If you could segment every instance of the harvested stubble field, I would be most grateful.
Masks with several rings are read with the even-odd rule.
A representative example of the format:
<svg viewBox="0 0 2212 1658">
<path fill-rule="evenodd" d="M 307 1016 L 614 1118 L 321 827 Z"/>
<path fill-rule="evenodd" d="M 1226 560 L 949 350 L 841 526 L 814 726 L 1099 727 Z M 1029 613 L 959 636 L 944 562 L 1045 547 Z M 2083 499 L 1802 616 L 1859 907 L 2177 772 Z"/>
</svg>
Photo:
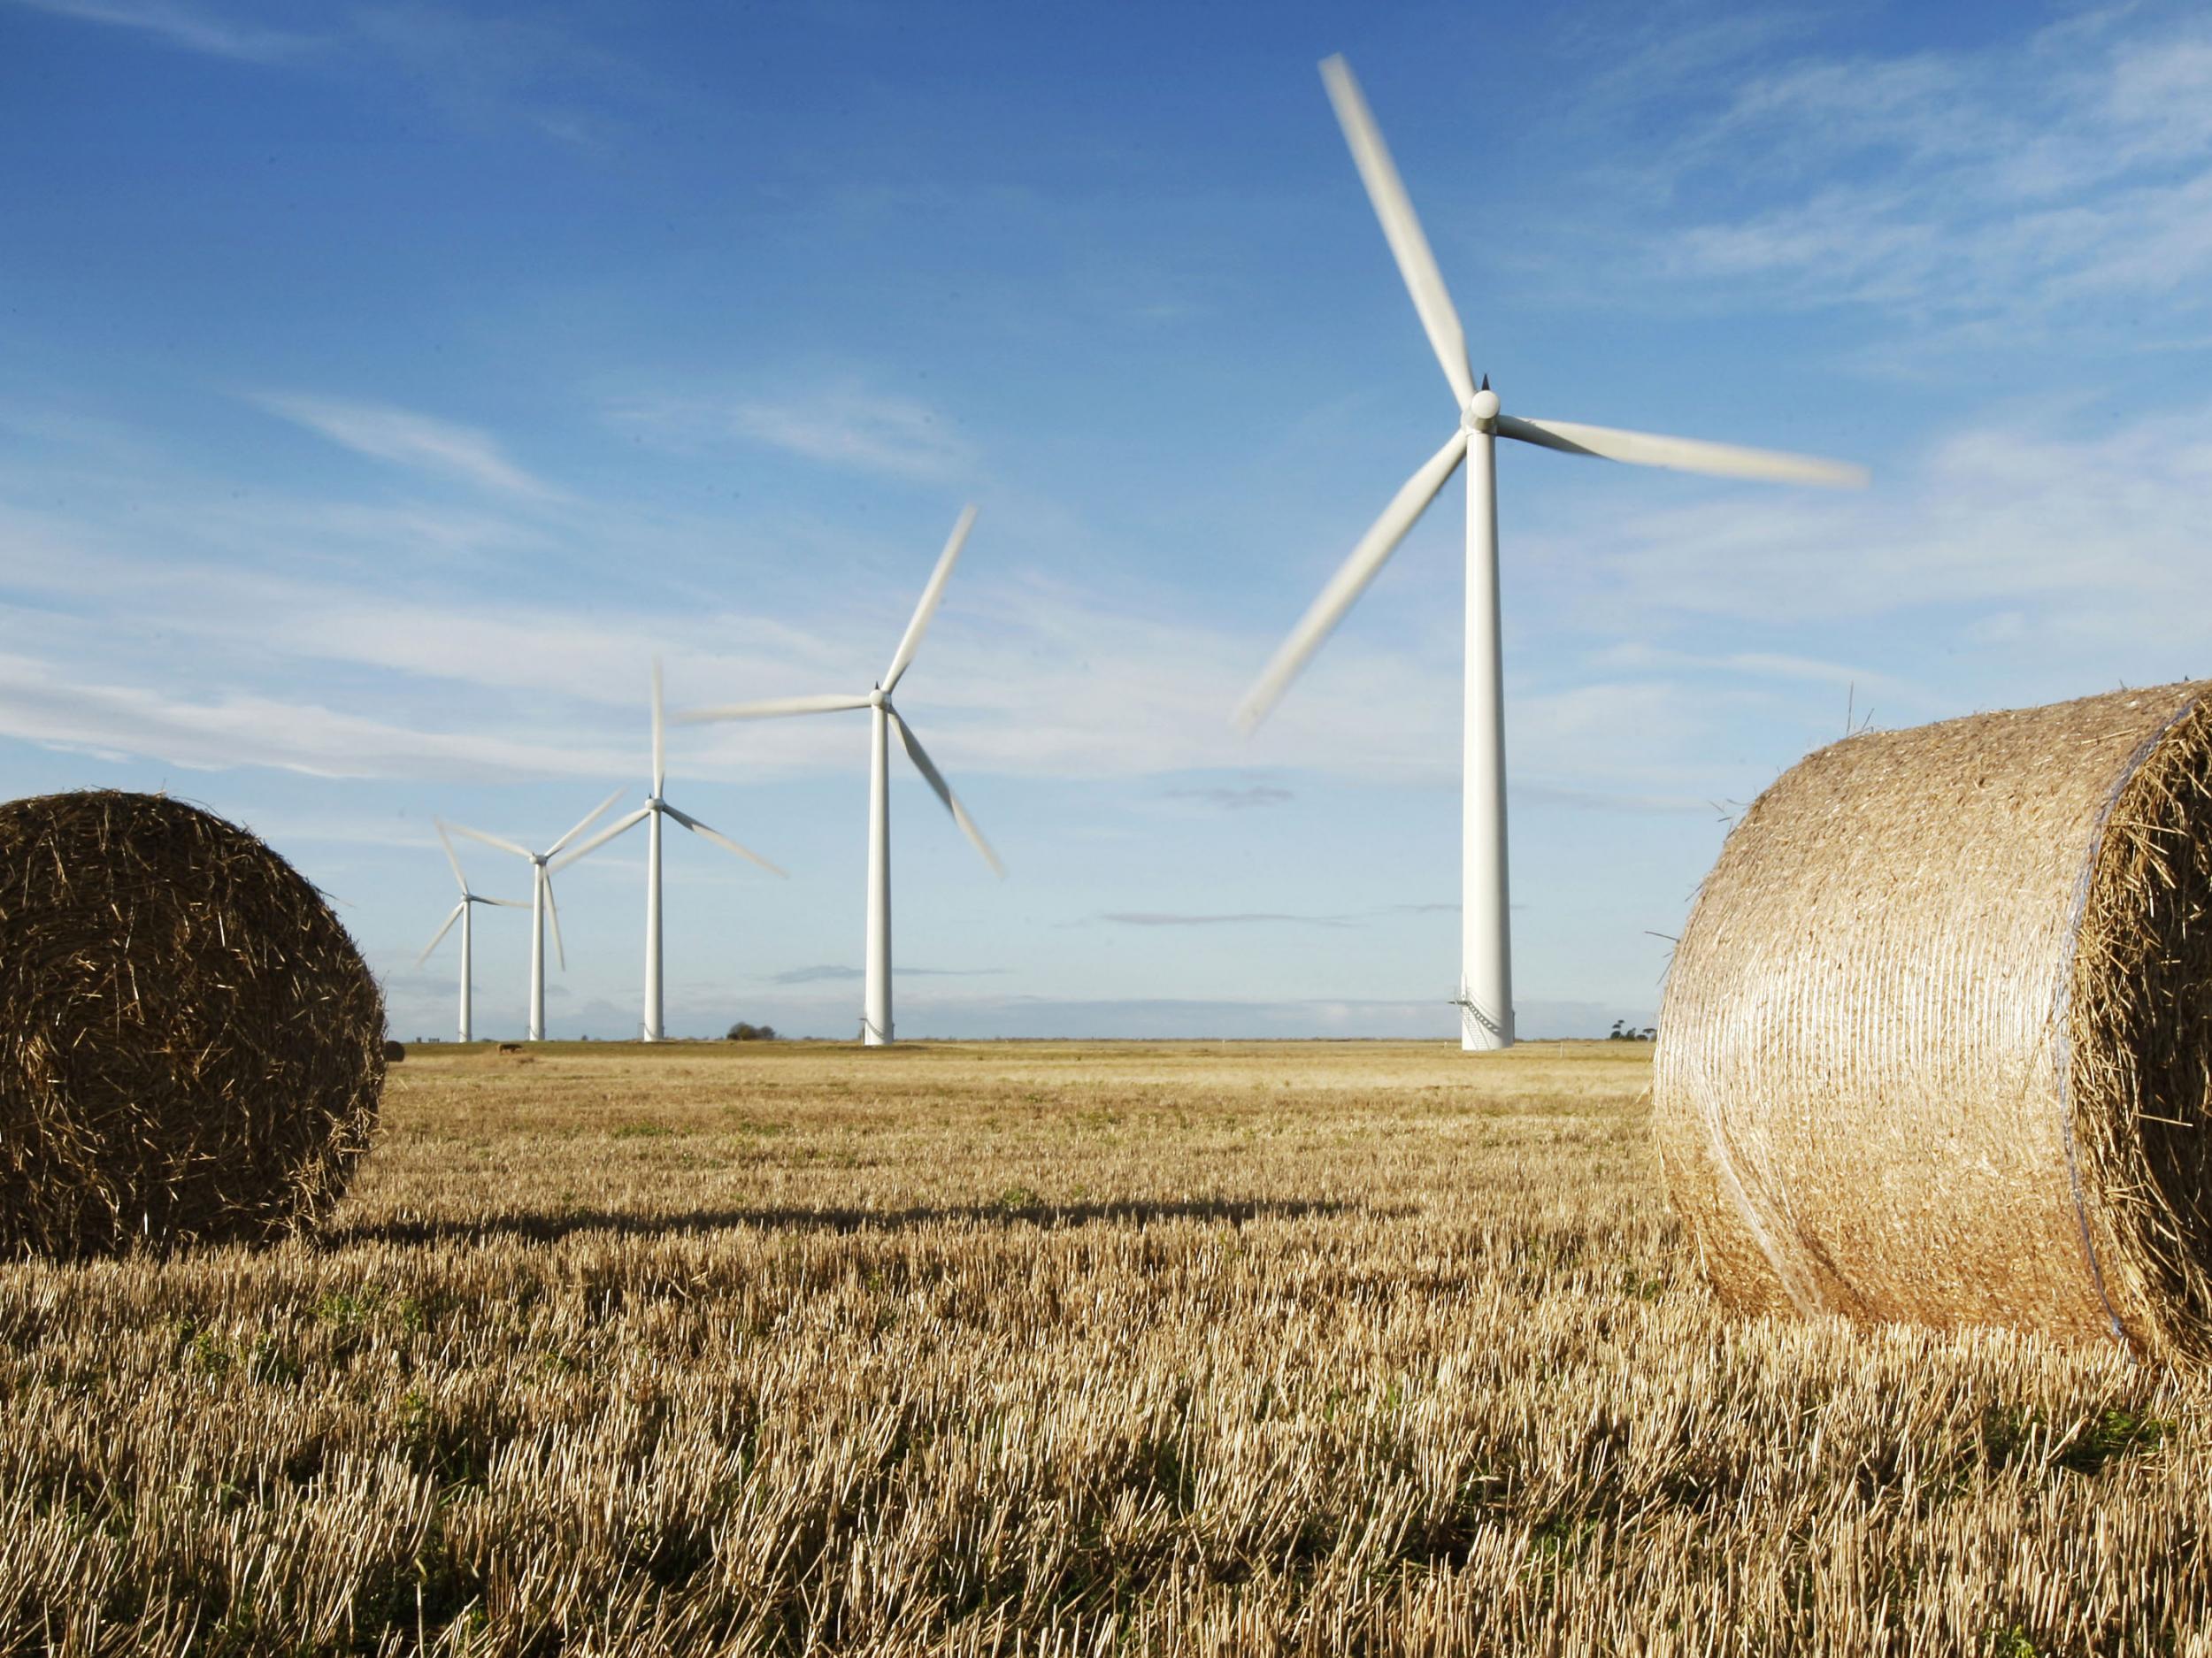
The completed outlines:
<svg viewBox="0 0 2212 1658">
<path fill-rule="evenodd" d="M 0 1649 L 82 1652 L 595 1651 L 2196 1652 L 2212 1649 L 2212 1454 L 2202 1384 L 2024 1339 L 1724 1319 L 1668 1216 L 1647 1132 L 1647 1049 L 1540 1044 L 1480 1062 L 1429 1045 L 547 1048 L 526 1058 L 420 1048 L 393 1072 L 381 1142 L 321 1240 L 173 1260 L 0 1266 Z"/>
</svg>

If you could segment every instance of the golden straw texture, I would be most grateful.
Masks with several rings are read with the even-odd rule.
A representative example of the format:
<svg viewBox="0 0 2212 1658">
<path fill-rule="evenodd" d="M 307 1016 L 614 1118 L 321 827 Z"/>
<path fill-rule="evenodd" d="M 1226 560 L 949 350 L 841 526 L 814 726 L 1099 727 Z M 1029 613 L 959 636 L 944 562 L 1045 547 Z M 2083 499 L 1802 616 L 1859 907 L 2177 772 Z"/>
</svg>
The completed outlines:
<svg viewBox="0 0 2212 1658">
<path fill-rule="evenodd" d="M 336 1201 L 373 1129 L 383 1078 L 383 1010 L 377 986 L 343 929 L 317 891 L 257 838 L 196 808 L 165 797 L 89 790 L 0 805 L 0 1255 L 104 1254 L 131 1247 L 274 1239 L 311 1220 Z"/>
<path fill-rule="evenodd" d="M 1722 1299 L 1745 1310 L 1836 1311 L 1863 1321 L 1999 1324 L 2072 1340 L 2121 1339 L 2147 1355 L 2204 1357 L 2212 1295 L 2212 1225 L 2204 1145 L 2212 1130 L 2212 718 L 2200 681 L 1855 737 L 1813 754 L 1765 792 L 1734 830 L 1701 892 L 1670 969 L 1655 1064 L 1654 1124 L 1671 1193 Z"/>
</svg>

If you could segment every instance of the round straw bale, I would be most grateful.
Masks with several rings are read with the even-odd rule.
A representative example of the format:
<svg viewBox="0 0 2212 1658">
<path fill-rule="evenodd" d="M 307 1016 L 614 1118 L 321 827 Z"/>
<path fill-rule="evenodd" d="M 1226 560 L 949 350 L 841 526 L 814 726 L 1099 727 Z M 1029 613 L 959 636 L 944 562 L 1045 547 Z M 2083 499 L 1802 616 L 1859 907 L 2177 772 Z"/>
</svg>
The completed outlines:
<svg viewBox="0 0 2212 1658">
<path fill-rule="evenodd" d="M 111 791 L 81 791 L 0 804 L 0 1255 L 78 1256 L 146 1245 L 269 1240 L 311 1222 L 335 1201 L 373 1126 L 383 1078 L 384 1014 L 377 985 L 327 903 L 292 867 L 254 836 L 179 800 Z"/>
<path fill-rule="evenodd" d="M 1835 1311 L 1864 1321 L 2001 1324 L 2067 1339 L 2121 1339 L 2144 1355 L 2212 1358 L 2212 680 L 1855 736 L 1811 755 L 1761 796 L 1734 829 L 1700 893 L 1668 973 L 1655 1057 L 1654 1125 L 1669 1187 L 1721 1298 L 1745 1310 Z"/>
</svg>

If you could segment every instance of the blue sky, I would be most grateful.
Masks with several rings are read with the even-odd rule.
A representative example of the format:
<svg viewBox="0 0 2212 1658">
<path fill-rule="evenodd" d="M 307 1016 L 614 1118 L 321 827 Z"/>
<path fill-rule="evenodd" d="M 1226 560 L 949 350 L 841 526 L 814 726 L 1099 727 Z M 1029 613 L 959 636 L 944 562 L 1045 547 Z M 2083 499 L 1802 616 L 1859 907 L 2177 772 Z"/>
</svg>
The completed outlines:
<svg viewBox="0 0 2212 1658">
<path fill-rule="evenodd" d="M 662 653 L 674 706 L 865 686 L 879 673 L 961 503 L 982 514 L 901 704 L 1011 867 L 995 880 L 910 771 L 893 785 L 901 1034 L 1438 1034 L 1455 1029 L 1460 516 L 1448 494 L 1254 741 L 1230 732 L 1233 703 L 1337 562 L 1455 417 L 1328 110 L 1314 64 L 1341 50 L 1357 68 L 1507 411 L 1803 449 L 1870 464 L 1875 487 L 1848 498 L 1691 479 L 1506 447 L 1501 457 L 1518 1005 L 1525 1033 L 1585 1033 L 1653 1014 L 1667 945 L 1735 810 L 1853 718 L 1889 725 L 2203 673 L 2212 416 L 2212 23 L 2196 6 L 1170 5 L 256 6 L 195 0 L 0 0 L 0 780 L 12 794 L 95 784 L 173 789 L 257 829 L 330 894 L 386 984 L 396 1035 L 449 1028 L 454 959 L 412 960 L 452 899 L 433 814 L 542 843 L 619 784 L 642 793 L 649 662 Z M 670 1028 L 707 1033 L 741 1017 L 844 1036 L 858 1023 L 866 723 L 849 716 L 677 733 L 669 798 L 789 869 L 786 882 L 671 832 Z M 634 835 L 561 878 L 571 968 L 553 978 L 552 1033 L 626 1036 L 637 1022 L 643 841 Z M 526 928 L 502 911 L 479 926 L 479 1033 L 520 1031 Z M 472 847 L 480 887 L 519 894 L 522 866 Z"/>
</svg>

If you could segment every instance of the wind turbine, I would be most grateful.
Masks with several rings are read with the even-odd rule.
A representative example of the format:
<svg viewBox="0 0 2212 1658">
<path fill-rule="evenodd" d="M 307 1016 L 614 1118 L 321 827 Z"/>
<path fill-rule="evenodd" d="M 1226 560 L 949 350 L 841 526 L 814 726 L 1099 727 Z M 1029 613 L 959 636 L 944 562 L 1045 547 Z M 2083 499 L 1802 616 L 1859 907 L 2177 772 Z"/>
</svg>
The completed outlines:
<svg viewBox="0 0 2212 1658">
<path fill-rule="evenodd" d="M 1498 596 L 1494 439 L 1502 436 L 1571 454 L 1729 477 L 1855 487 L 1866 482 L 1864 469 L 1816 458 L 1561 421 L 1528 419 L 1504 414 L 1486 374 L 1478 387 L 1469 363 L 1462 326 L 1385 142 L 1345 59 L 1333 56 L 1321 65 L 1321 74 L 1387 242 L 1461 412 L 1457 429 L 1399 490 L 1275 654 L 1236 710 L 1235 723 L 1248 733 L 1263 718 L 1462 463 L 1467 464 L 1462 972 L 1458 994 L 1463 1050 L 1501 1049 L 1514 1042 L 1509 951 L 1502 685 Z"/>
<path fill-rule="evenodd" d="M 471 889 L 443 825 L 438 824 L 438 833 L 460 889 L 460 900 L 416 960 L 417 967 L 422 966 L 457 921 L 461 925 L 458 1039 L 464 1045 L 472 1040 L 472 907 L 479 904 L 516 908 L 529 907 L 518 901 L 503 900 L 477 894 Z"/>
<path fill-rule="evenodd" d="M 533 915 L 529 985 L 528 1040 L 542 1040 L 544 1036 L 544 945 L 547 922 L 549 916 L 555 945 L 562 968 L 565 971 L 565 957 L 550 878 L 553 859 L 573 840 L 589 827 L 619 799 L 623 791 L 617 789 L 543 853 L 534 853 L 518 843 L 459 825 L 438 825 L 523 858 L 533 866 L 534 890 L 530 906 Z"/>
<path fill-rule="evenodd" d="M 552 868 L 565 867 L 642 822 L 649 823 L 645 982 L 641 1040 L 649 1043 L 664 1040 L 662 859 L 663 817 L 669 818 L 781 878 L 786 871 L 665 801 L 664 722 L 661 663 L 656 657 L 652 668 L 651 727 L 651 790 L 646 803 L 559 858 Z"/>
<path fill-rule="evenodd" d="M 891 702 L 892 694 L 910 665 L 975 519 L 976 509 L 972 504 L 962 511 L 883 677 L 868 693 L 806 695 L 708 708 L 677 715 L 678 723 L 700 723 L 870 709 L 872 730 L 863 1041 L 879 1046 L 892 1040 L 890 867 L 888 833 L 888 735 L 895 729 L 910 759 L 994 871 L 1003 878 L 1004 866 Z"/>
</svg>

